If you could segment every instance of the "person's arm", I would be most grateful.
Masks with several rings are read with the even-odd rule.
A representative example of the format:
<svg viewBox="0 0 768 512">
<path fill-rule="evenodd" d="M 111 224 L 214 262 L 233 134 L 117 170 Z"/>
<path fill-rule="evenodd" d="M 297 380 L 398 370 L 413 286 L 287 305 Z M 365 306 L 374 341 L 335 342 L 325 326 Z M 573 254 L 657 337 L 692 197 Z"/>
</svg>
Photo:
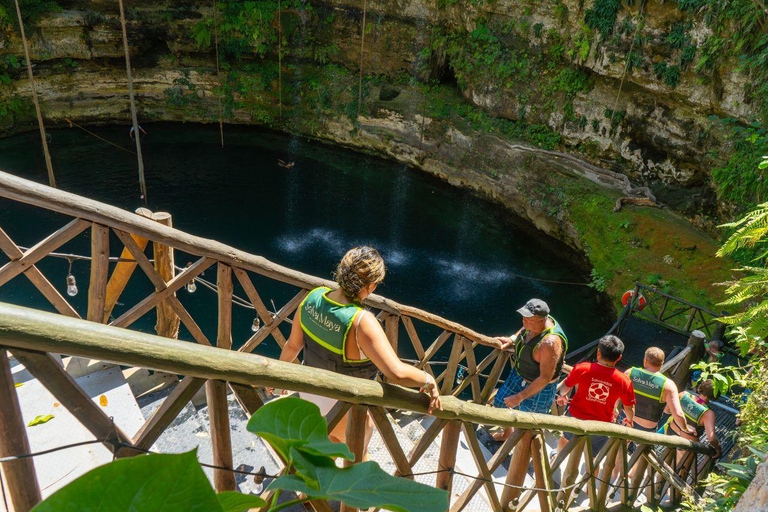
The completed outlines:
<svg viewBox="0 0 768 512">
<path fill-rule="evenodd" d="M 559 337 L 555 335 L 549 335 L 542 340 L 537 349 L 539 352 L 540 361 L 539 365 L 540 371 L 540 375 L 525 388 L 517 394 L 509 396 L 504 400 L 506 405 L 512 409 L 528 398 L 538 393 L 548 384 L 554 379 L 554 373 L 562 351 L 562 348 Z"/>
<path fill-rule="evenodd" d="M 626 417 L 624 423 L 626 426 L 631 427 L 634 425 L 634 421 L 635 405 L 627 405 L 622 403 L 624 412 Z"/>
<path fill-rule="evenodd" d="M 500 336 L 495 338 L 501 342 L 500 350 L 505 350 L 511 346 L 513 346 L 523 330 L 522 326 L 517 332 L 512 335 L 508 337 Z"/>
<path fill-rule="evenodd" d="M 708 443 L 717 451 L 714 458 L 718 458 L 722 453 L 720 444 L 717 438 L 715 429 L 716 423 L 716 417 L 714 411 L 710 410 L 706 411 L 702 419 Z"/>
<path fill-rule="evenodd" d="M 359 321 L 356 334 L 359 345 L 363 352 L 376 366 L 389 381 L 407 387 L 419 387 L 430 395 L 430 404 L 428 412 L 432 412 L 435 407 L 442 409 L 439 397 L 439 391 L 433 377 L 428 373 L 402 362 L 394 351 L 380 324 L 375 318 L 373 314 L 362 313 L 363 317 Z"/>
<path fill-rule="evenodd" d="M 294 316 L 290 335 L 285 345 L 283 347 L 279 359 L 286 362 L 293 362 L 304 347 L 304 342 L 303 331 L 301 327 L 300 314 L 301 310 L 299 309 Z"/>
<path fill-rule="evenodd" d="M 562 407 L 568 404 L 568 396 L 572 388 L 573 387 L 563 384 L 558 393 L 556 397 L 556 401 L 557 405 Z"/>
<path fill-rule="evenodd" d="M 681 430 L 686 431 L 691 435 L 695 435 L 696 431 L 694 427 L 688 424 L 681 405 L 676 384 L 671 379 L 667 379 L 663 392 L 666 393 L 665 402 L 666 404 L 665 411 L 671 415 L 675 423 Z"/>
</svg>

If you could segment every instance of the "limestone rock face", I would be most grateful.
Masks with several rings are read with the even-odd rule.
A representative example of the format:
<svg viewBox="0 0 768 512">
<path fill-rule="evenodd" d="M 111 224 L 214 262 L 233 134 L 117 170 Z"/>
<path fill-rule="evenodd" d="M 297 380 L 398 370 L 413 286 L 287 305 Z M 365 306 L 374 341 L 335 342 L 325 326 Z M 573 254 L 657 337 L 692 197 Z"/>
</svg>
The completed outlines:
<svg viewBox="0 0 768 512">
<path fill-rule="evenodd" d="M 547 126 L 561 136 L 559 150 L 577 153 L 597 166 L 624 174 L 638 184 L 650 186 L 662 202 L 666 198 L 690 218 L 702 215 L 716 217 L 725 210 L 717 201 L 708 171 L 729 156 L 730 147 L 724 129 L 710 120 L 711 115 L 747 123 L 757 116 L 747 96 L 748 78 L 736 70 L 738 62 L 727 62 L 707 77 L 696 73 L 691 65 L 680 65 L 676 85 L 658 77 L 658 64 L 679 61 L 679 51 L 668 44 L 671 27 L 684 23 L 688 42 L 700 46 L 713 35 L 700 17 L 680 11 L 675 2 L 652 0 L 643 3 L 645 11 L 640 28 L 638 5 L 619 11 L 615 33 L 610 39 L 584 27 L 584 15 L 593 2 L 577 0 L 516 1 L 368 0 L 363 14 L 363 0 L 306 0 L 283 10 L 283 68 L 278 78 L 276 39 L 260 50 L 257 40 L 252 41 L 253 54 L 226 62 L 225 78 L 217 77 L 213 50 L 198 46 L 195 26 L 212 17 L 211 4 L 190 0 L 168 4 L 139 0 L 127 9 L 129 40 L 140 112 L 151 119 L 213 121 L 218 109 L 215 100 L 221 83 L 234 80 L 232 75 L 262 69 L 258 85 L 271 93 L 255 92 L 257 87 L 238 76 L 238 84 L 227 83 L 226 113 L 230 122 L 265 123 L 274 119 L 274 91 L 282 79 L 283 99 L 293 96 L 286 108 L 303 108 L 308 97 L 314 99 L 308 115 L 316 115 L 315 124 L 326 123 L 317 106 L 322 97 L 315 75 L 337 65 L 354 76 L 362 69 L 364 76 L 389 84 L 378 101 L 398 103 L 394 111 L 410 114 L 398 124 L 437 130 L 442 121 L 426 114 L 429 99 L 408 105 L 407 85 L 429 80 L 453 87 L 470 103 L 493 117 Z M 68 116 L 91 122 L 120 121 L 128 110 L 120 25 L 114 1 L 58 0 L 63 10 L 48 14 L 27 30 L 45 116 L 55 123 Z M 8 70 L 13 85 L 0 87 L 0 102 L 14 96 L 28 98 L 29 88 L 23 68 Z M 16 29 L 0 28 L 0 58 L 24 55 Z M 29 116 L 0 117 L 0 136 L 29 128 Z M 581 73 L 587 83 L 571 91 L 560 81 L 565 70 Z M 370 130 L 398 130 L 379 115 L 360 121 Z M 331 93 L 332 102 L 354 102 L 358 90 L 352 87 Z M 489 31 L 479 48 L 474 34 Z M 362 21 L 365 13 L 365 45 L 361 45 Z M 627 54 L 638 54 L 629 67 Z M 423 147 L 426 139 L 420 134 L 417 147 Z M 278 22 L 276 15 L 268 24 L 274 28 Z M 367 95 L 363 103 L 378 99 Z"/>
</svg>

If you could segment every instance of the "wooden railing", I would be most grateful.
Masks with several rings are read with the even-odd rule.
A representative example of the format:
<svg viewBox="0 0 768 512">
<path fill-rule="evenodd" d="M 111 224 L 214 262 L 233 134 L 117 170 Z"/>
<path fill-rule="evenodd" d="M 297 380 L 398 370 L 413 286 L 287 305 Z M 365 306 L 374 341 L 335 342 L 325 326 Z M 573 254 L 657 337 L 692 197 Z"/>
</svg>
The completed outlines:
<svg viewBox="0 0 768 512">
<path fill-rule="evenodd" d="M 573 451 L 565 476 L 575 476 L 577 460 L 590 442 L 577 437 L 550 467 L 544 449 L 542 429 L 609 435 L 614 439 L 594 460 L 586 455 L 587 467 L 597 467 L 604 457 L 604 471 L 613 464 L 616 452 L 626 453 L 628 441 L 706 453 L 705 447 L 678 439 L 642 433 L 606 423 L 578 422 L 565 418 L 510 412 L 485 407 L 511 354 L 496 350 L 481 358 L 477 345 L 495 346 L 497 341 L 442 317 L 377 296 L 368 297 L 365 304 L 377 310 L 391 344 L 397 349 L 403 331 L 418 358 L 416 365 L 437 378 L 445 407 L 408 455 L 398 443 L 384 407 L 426 412 L 424 397 L 409 390 L 334 375 L 321 382 L 313 377 L 323 373 L 249 354 L 270 336 L 280 347 L 287 341 L 281 329 L 311 288 L 332 282 L 277 265 L 263 258 L 169 227 L 144 210 L 136 214 L 0 172 L 0 196 L 74 217 L 69 223 L 24 251 L 0 227 L 0 248 L 11 260 L 0 268 L 0 287 L 24 274 L 63 317 L 1 305 L 2 329 L 0 340 L 95 436 L 113 446 L 129 446 L 141 450 L 149 449 L 194 395 L 205 385 L 215 462 L 214 481 L 217 490 L 235 489 L 227 401 L 227 383 L 249 413 L 263 403 L 250 386 L 270 386 L 319 394 L 342 400 L 327 419 L 334 426 L 351 407 L 350 442 L 363 430 L 362 406 L 368 408 L 400 474 L 407 476 L 441 432 L 439 487 L 451 488 L 459 433 L 463 431 L 478 467 L 478 479 L 452 504 L 451 511 L 461 511 L 483 486 L 494 510 L 510 510 L 511 504 L 533 499 L 532 491 L 518 499 L 529 460 L 533 459 L 538 488 L 553 489 L 552 472 Z M 79 356 L 168 371 L 184 377 L 134 437 L 130 438 L 113 425 L 47 352 Z M 86 321 L 35 265 L 87 229 L 91 229 L 90 273 Z M 216 339 L 209 339 L 176 294 L 215 264 L 218 307 Z M 238 281 L 260 321 L 259 329 L 245 339 L 232 340 L 234 281 Z M 651 469 L 639 473 L 652 484 L 658 477 L 680 492 L 691 488 L 651 451 L 642 453 L 622 466 L 621 482 L 628 482 L 628 469 L 637 461 L 647 461 Z M 155 289 L 110 322 L 110 313 L 138 265 Z M 488 462 L 483 458 L 474 428 L 480 423 L 519 428 Z M 254 285 L 254 273 L 297 288 L 292 297 L 278 310 L 271 313 Z M 154 308 L 158 311 L 158 338 L 126 329 Z M 500 497 L 489 478 L 515 447 L 515 459 Z M 599 508 L 610 487 L 605 477 L 598 486 L 589 478 L 578 483 L 593 487 L 592 504 Z M 110 275 L 110 230 L 122 244 L 121 255 Z M 196 260 L 176 275 L 173 268 L 173 251 L 193 256 Z M 539 491 L 541 509 L 552 510 L 556 492 Z M 180 322 L 197 344 L 175 342 Z M 440 334 L 426 347 L 421 340 L 437 327 Z M 624 484 L 623 502 L 633 502 L 632 490 Z M 144 253 L 151 241 L 155 255 L 153 263 Z M 456 381 L 458 368 L 467 368 L 467 376 Z M 650 501 L 658 499 L 658 488 L 648 492 Z M 566 505 L 574 488 L 563 491 Z M 470 395 L 471 403 L 451 398 Z M 123 448 L 118 455 L 136 453 Z"/>
<path fill-rule="evenodd" d="M 82 390 L 50 354 L 64 354 L 185 375 L 184 379 L 225 386 L 227 382 L 248 389 L 258 386 L 269 386 L 324 395 L 341 401 L 327 416 L 330 427 L 350 408 L 368 408 L 401 474 L 408 475 L 436 433 L 451 424 L 464 431 L 479 470 L 479 479 L 452 505 L 451 510 L 460 511 L 483 485 L 496 510 L 508 510 L 518 494 L 507 486 L 499 499 L 494 484 L 485 481 L 516 445 L 520 447 L 515 456 L 522 457 L 531 449 L 537 473 L 537 487 L 553 489 L 552 472 L 570 456 L 563 486 L 573 477 L 582 452 L 589 444 L 589 437 L 576 437 L 550 465 L 544 452 L 543 430 L 571 432 L 578 435 L 607 435 L 613 439 L 594 459 L 586 456 L 587 468 L 597 467 L 604 460 L 601 481 L 582 479 L 582 486 L 591 485 L 597 492 L 592 503 L 598 509 L 612 488 L 642 488 L 642 478 L 634 485 L 629 485 L 629 471 L 637 460 L 644 460 L 654 471 L 642 475 L 648 482 L 667 483 L 679 492 L 693 492 L 689 485 L 651 450 L 644 447 L 623 464 L 617 484 L 608 484 L 617 453 L 624 453 L 629 442 L 709 454 L 711 448 L 679 438 L 637 431 L 610 423 L 576 420 L 572 418 L 497 409 L 447 396 L 443 396 L 443 409 L 433 413 L 436 419 L 416 447 L 406 456 L 393 433 L 386 408 L 426 413 L 428 397 L 413 390 L 291 364 L 260 356 L 180 341 L 6 304 L 0 303 L 0 345 L 11 352 L 93 435 L 115 449 L 117 456 L 129 456 L 147 446 L 147 431 L 156 429 L 157 422 L 152 420 L 133 438 L 126 436 Z M 476 425 L 489 425 L 518 428 L 487 464 L 483 457 L 475 431 Z M 363 432 L 364 415 L 356 414 L 348 426 L 350 432 Z M 524 474 L 528 465 L 516 466 L 513 461 L 507 483 Z M 552 509 L 553 493 L 545 492 L 541 509 Z M 16 391 L 7 385 L 0 393 L 5 398 Z M 534 497 L 532 492 L 516 501 L 521 503 Z M 623 500 L 630 503 L 635 499 L 628 491 Z M 562 496 L 566 503 L 575 486 Z M 447 472 L 446 486 L 450 487 L 452 473 Z M 160 413 L 166 417 L 169 413 L 164 403 Z M 25 432 L 22 425 L 14 435 Z M 449 436 L 443 433 L 443 446 Z M 655 490 L 654 499 L 658 500 L 659 490 Z M 363 457 L 360 449 L 355 456 Z"/>
</svg>

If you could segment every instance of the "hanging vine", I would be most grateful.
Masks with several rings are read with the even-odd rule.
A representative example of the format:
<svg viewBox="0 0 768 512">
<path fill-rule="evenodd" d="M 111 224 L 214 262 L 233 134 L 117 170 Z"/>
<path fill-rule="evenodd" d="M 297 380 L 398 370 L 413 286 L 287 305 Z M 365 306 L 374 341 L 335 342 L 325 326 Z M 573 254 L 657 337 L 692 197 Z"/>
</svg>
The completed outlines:
<svg viewBox="0 0 768 512">
<path fill-rule="evenodd" d="M 218 116 L 220 131 L 221 148 L 225 147 L 224 146 L 223 118 L 222 109 L 222 101 L 221 97 L 223 85 L 221 80 L 220 69 L 220 63 L 218 39 L 218 8 L 216 0 L 213 0 L 213 11 L 214 33 L 214 43 L 216 63 L 217 80 L 219 84 L 219 92 L 217 96 L 218 104 Z"/>
<path fill-rule="evenodd" d="M 363 12 L 361 32 L 360 62 L 358 95 L 357 116 L 359 117 L 361 111 L 362 101 L 362 90 L 363 68 L 364 53 L 365 35 L 366 24 L 367 4 L 367 0 L 364 0 L 363 7 Z"/>
</svg>

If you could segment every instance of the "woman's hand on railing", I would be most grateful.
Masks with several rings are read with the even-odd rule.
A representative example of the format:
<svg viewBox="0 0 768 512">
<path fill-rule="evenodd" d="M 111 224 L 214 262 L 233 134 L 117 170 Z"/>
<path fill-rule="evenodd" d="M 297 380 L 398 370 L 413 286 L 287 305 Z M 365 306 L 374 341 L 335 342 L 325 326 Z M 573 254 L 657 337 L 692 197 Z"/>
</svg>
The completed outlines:
<svg viewBox="0 0 768 512">
<path fill-rule="evenodd" d="M 435 408 L 442 411 L 442 406 L 440 400 L 439 390 L 436 382 L 434 378 L 429 374 L 425 372 L 426 377 L 427 381 L 424 386 L 420 388 L 420 391 L 429 395 L 430 399 L 430 405 L 429 403 L 428 413 L 431 414 Z"/>
<path fill-rule="evenodd" d="M 569 400 L 568 396 L 560 394 L 559 393 L 556 397 L 556 402 L 558 406 L 562 407 L 566 406 Z"/>
</svg>

